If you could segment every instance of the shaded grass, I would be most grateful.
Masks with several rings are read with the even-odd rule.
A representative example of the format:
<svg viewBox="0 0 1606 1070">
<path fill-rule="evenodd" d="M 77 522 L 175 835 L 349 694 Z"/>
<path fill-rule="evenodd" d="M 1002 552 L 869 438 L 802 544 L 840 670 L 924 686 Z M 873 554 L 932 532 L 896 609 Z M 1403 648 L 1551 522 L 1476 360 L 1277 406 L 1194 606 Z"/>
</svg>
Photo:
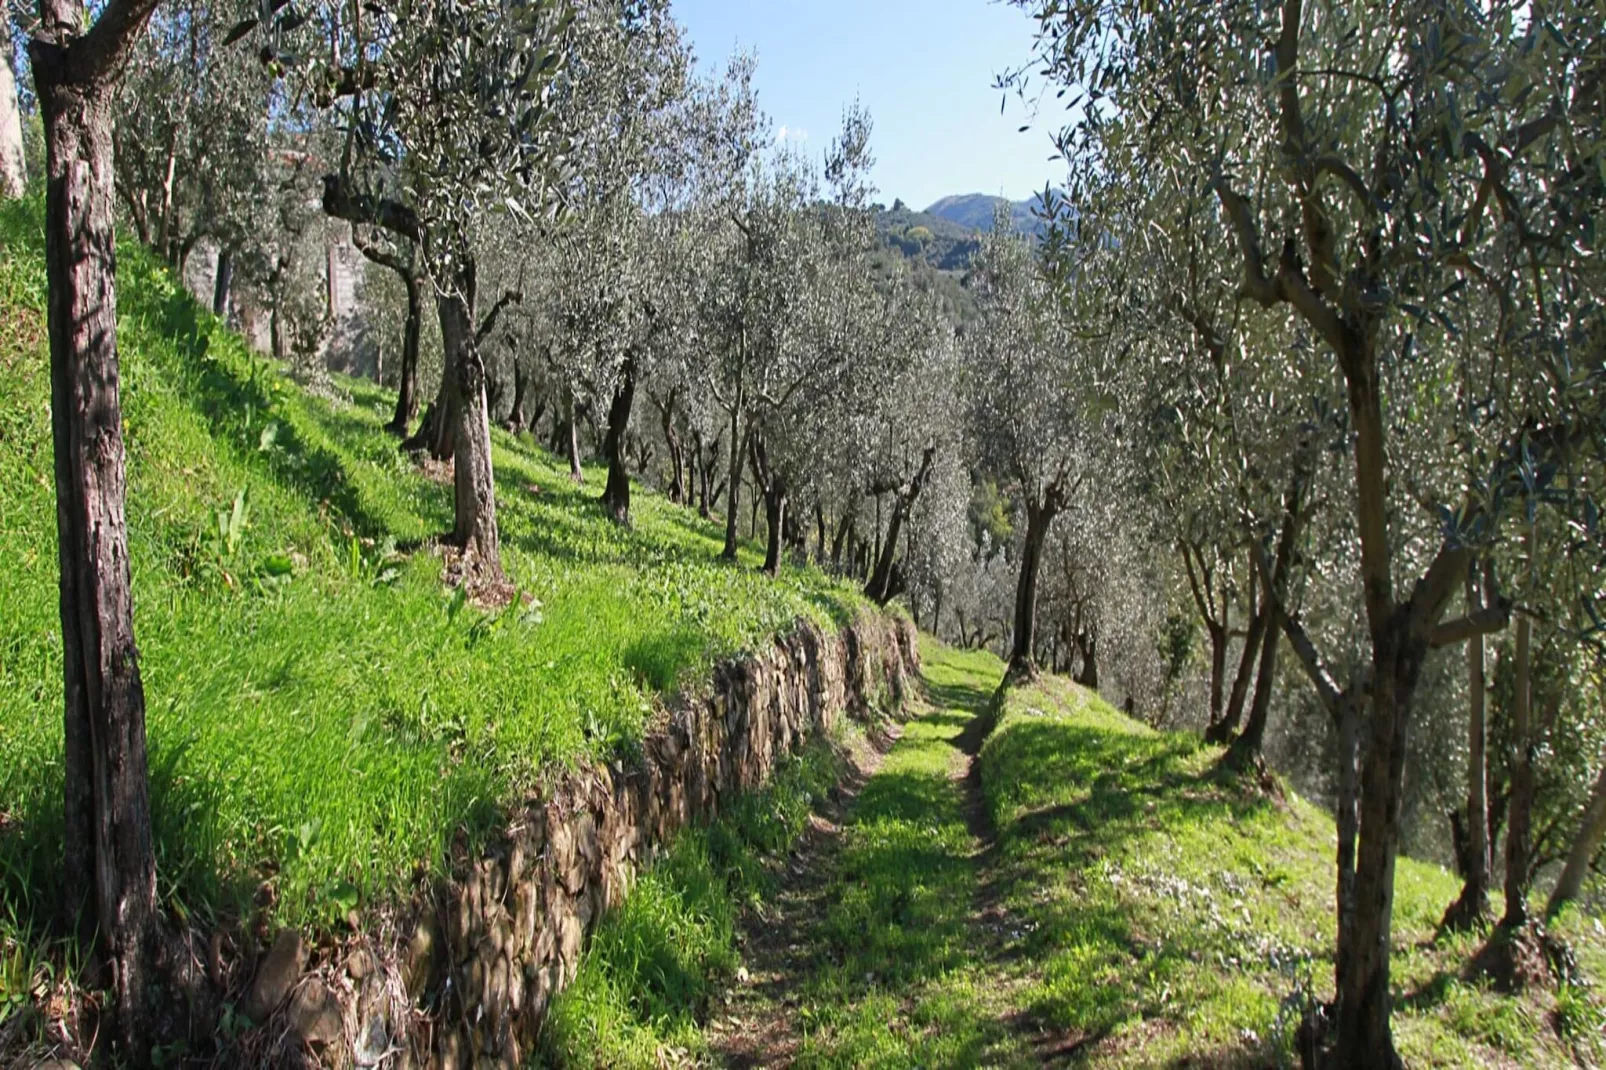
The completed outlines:
<svg viewBox="0 0 1606 1070">
<path fill-rule="evenodd" d="M 602 483 L 579 489 L 543 450 L 497 432 L 494 445 L 506 570 L 533 605 L 485 615 L 442 591 L 437 557 L 396 552 L 450 526 L 450 490 L 417 473 L 383 430 L 392 399 L 366 382 L 337 380 L 338 398 L 313 397 L 249 351 L 138 248 L 119 253 L 119 319 L 135 617 L 146 693 L 160 895 L 176 911 L 238 918 L 262 903 L 284 923 L 330 924 L 352 904 L 395 896 L 426 871 L 440 871 L 454 835 L 478 844 L 506 803 L 538 788 L 546 767 L 633 750 L 658 699 L 704 677 L 714 660 L 754 648 L 802 617 L 833 626 L 861 610 L 861 599 L 812 570 L 788 568 L 778 582 L 756 573 L 757 553 L 744 546 L 742 568 L 718 563 L 719 533 L 689 512 L 644 491 L 635 496 L 635 529 L 617 529 L 591 500 Z M 36 200 L 0 206 L 0 715 L 0 944 L 42 940 L 60 899 L 61 672 L 40 208 Z"/>
</svg>

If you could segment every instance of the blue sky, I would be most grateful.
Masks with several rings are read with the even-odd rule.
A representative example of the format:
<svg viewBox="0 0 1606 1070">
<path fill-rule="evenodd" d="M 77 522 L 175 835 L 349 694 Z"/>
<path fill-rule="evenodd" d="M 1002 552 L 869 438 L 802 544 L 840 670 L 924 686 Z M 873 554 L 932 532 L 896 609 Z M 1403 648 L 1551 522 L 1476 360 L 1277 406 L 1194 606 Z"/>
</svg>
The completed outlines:
<svg viewBox="0 0 1606 1070">
<path fill-rule="evenodd" d="M 1037 123 L 1025 134 L 1017 131 L 1029 118 L 1013 95 L 1000 115 L 1001 94 L 991 86 L 995 74 L 1030 59 L 1033 24 L 1021 9 L 987 0 L 673 0 L 672 8 L 687 30 L 704 69 L 717 69 L 738 46 L 758 53 L 757 83 L 760 105 L 789 140 L 803 140 L 810 153 L 823 153 L 839 129 L 843 108 L 857 96 L 873 116 L 877 199 L 889 204 L 898 197 L 919 210 L 945 194 L 981 193 L 1024 199 L 1061 178 L 1061 165 L 1047 160 L 1052 153 L 1046 123 Z"/>
</svg>

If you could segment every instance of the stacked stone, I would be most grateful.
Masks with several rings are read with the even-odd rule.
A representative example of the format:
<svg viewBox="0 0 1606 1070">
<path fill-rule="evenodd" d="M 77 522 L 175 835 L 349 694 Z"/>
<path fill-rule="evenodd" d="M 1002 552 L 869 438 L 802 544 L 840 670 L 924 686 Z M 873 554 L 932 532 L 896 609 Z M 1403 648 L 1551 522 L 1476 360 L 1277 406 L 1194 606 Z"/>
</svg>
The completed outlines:
<svg viewBox="0 0 1606 1070">
<path fill-rule="evenodd" d="M 532 1052 L 550 1000 L 576 973 L 586 938 L 604 913 L 622 900 L 636 874 L 683 828 L 715 818 L 723 803 L 767 783 L 778 762 L 845 715 L 862 720 L 896 713 L 919 663 L 914 628 L 905 620 L 867 614 L 834 635 L 805 623 L 758 655 L 720 665 L 707 695 L 687 702 L 644 741 L 641 761 L 584 768 L 562 776 L 552 790 L 515 813 L 497 843 L 479 858 L 458 864 L 454 878 L 419 909 L 407 939 L 393 938 L 388 953 L 362 951 L 363 976 L 355 977 L 349 963 L 339 986 L 303 979 L 298 992 L 316 983 L 315 999 L 291 997 L 288 1025 L 331 1066 L 395 1065 L 446 1070 L 523 1067 Z M 344 1036 L 330 1036 L 330 1003 L 340 1003 Z"/>
</svg>

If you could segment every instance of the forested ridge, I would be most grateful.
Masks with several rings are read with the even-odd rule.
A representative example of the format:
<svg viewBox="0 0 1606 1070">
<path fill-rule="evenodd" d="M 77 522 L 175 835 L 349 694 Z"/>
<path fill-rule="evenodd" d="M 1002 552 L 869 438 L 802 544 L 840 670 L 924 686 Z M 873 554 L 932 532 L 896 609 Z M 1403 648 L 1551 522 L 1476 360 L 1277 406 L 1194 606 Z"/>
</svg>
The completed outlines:
<svg viewBox="0 0 1606 1070">
<path fill-rule="evenodd" d="M 666 728 L 712 686 L 779 655 L 818 703 L 824 636 L 861 664 L 859 621 L 909 621 L 924 634 L 920 693 L 882 695 L 817 737 L 753 743 L 774 781 L 717 807 L 558 939 L 590 950 L 539 986 L 539 1045 L 476 1052 L 558 1065 L 1599 1065 L 1606 1041 L 1600 857 L 1606 830 L 1601 489 L 1606 442 L 1606 330 L 1597 221 L 1606 202 L 1606 32 L 1593 4 L 1360 5 L 1011 0 L 1033 43 L 994 87 L 1019 99 L 1062 173 L 1033 204 L 948 197 L 923 214 L 877 200 L 874 116 L 854 101 L 823 152 L 777 133 L 759 101 L 756 57 L 698 58 L 669 0 L 410 0 L 403 2 L 44 1 L 8 14 L 0 135 L 0 1063 L 57 1066 L 456 1063 L 441 1029 L 493 992 L 459 993 L 413 909 L 454 895 L 565 776 L 652 780 L 657 743 L 712 754 L 752 725 L 718 703 L 719 740 Z M 411 1025 L 376 1028 L 326 987 L 394 976 Z M 295 990 L 263 988 L 287 933 L 296 935 Z M 378 930 L 407 960 L 349 967 Z M 571 846 L 604 818 L 543 816 Z M 329 1020 L 296 1010 L 316 982 Z"/>
</svg>

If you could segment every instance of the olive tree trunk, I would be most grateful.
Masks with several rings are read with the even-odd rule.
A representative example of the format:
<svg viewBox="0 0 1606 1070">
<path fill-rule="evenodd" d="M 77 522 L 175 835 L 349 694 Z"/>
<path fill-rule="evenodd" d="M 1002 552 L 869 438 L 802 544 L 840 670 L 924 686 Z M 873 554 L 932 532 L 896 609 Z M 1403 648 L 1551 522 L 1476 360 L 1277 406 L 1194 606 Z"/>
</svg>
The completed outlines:
<svg viewBox="0 0 1606 1070">
<path fill-rule="evenodd" d="M 1463 817 L 1465 837 L 1463 888 L 1458 899 L 1447 911 L 1442 923 L 1448 929 L 1472 928 L 1488 916 L 1491 864 L 1490 831 L 1488 795 L 1485 640 L 1480 634 L 1468 641 L 1466 652 L 1469 704 L 1467 778 L 1467 802 Z M 1467 604 L 1470 611 L 1481 602 L 1478 582 L 1469 569 L 1467 585 Z"/>
<path fill-rule="evenodd" d="M 231 248 L 225 245 L 219 249 L 214 277 L 214 290 L 212 302 L 212 310 L 215 316 L 226 319 L 228 315 L 234 269 L 233 254 Z"/>
<path fill-rule="evenodd" d="M 730 448 L 725 537 L 721 558 L 730 561 L 736 561 L 739 541 L 738 530 L 740 511 L 740 495 L 743 443 L 741 432 L 740 418 L 743 401 L 739 388 L 735 403 L 730 410 Z"/>
<path fill-rule="evenodd" d="M 1512 750 L 1510 758 L 1510 783 L 1505 844 L 1505 912 L 1500 924 L 1506 928 L 1521 927 L 1528 919 L 1526 897 L 1532 848 L 1532 815 L 1535 792 L 1533 760 L 1535 746 L 1532 711 L 1532 620 L 1524 614 L 1517 621 L 1515 640 L 1515 693 L 1513 697 Z"/>
<path fill-rule="evenodd" d="M 437 300 L 445 357 L 445 372 L 449 406 L 456 415 L 454 434 L 454 496 L 455 518 L 452 541 L 467 553 L 473 553 L 489 577 L 501 578 L 499 534 L 497 527 L 485 369 L 476 339 L 473 278 L 465 272 Z"/>
<path fill-rule="evenodd" d="M 1027 526 L 1017 584 L 1013 621 L 1013 634 L 1010 654 L 1008 659 L 1010 670 L 1033 671 L 1035 646 L 1037 589 L 1043 551 L 1049 529 L 1059 509 L 1059 491 L 1056 483 L 1037 501 L 1027 500 Z"/>
<path fill-rule="evenodd" d="M 632 413 L 636 384 L 636 368 L 634 356 L 627 356 L 621 370 L 621 377 L 609 407 L 607 428 L 603 444 L 603 451 L 609 469 L 601 502 L 604 510 L 613 521 L 624 526 L 630 523 L 630 481 L 626 458 L 626 437 Z"/>
<path fill-rule="evenodd" d="M 1270 624 L 1270 608 L 1265 606 L 1251 616 L 1233 683 L 1221 717 L 1207 727 L 1205 738 L 1207 742 L 1218 744 L 1229 742 L 1238 731 L 1249 696 L 1249 684 L 1254 679 L 1258 656 Z"/>
<path fill-rule="evenodd" d="M 43 0 L 30 55 L 45 130 L 47 171 L 45 233 L 64 688 L 64 907 L 111 964 L 121 1043 L 134 1063 L 144 1062 L 153 1029 L 148 993 L 153 985 L 159 921 L 147 770 L 145 706 L 135 643 L 125 509 L 125 474 L 116 337 L 114 186 L 111 98 L 125 58 L 155 5 L 153 0 L 111 0 L 87 34 L 80 29 L 84 10 L 72 0 Z"/>
<path fill-rule="evenodd" d="M 396 407 L 387 428 L 393 433 L 405 436 L 412 422 L 416 418 L 420 403 L 419 395 L 418 370 L 423 303 L 422 298 L 422 281 L 416 273 L 409 272 L 402 275 L 406 289 L 407 309 L 404 330 Z"/>
<path fill-rule="evenodd" d="M 1546 906 L 1546 918 L 1554 917 L 1564 905 L 1578 898 L 1593 861 L 1606 835 L 1606 762 L 1602 768 L 1583 814 L 1578 832 L 1573 841 L 1566 863 Z"/>
</svg>

